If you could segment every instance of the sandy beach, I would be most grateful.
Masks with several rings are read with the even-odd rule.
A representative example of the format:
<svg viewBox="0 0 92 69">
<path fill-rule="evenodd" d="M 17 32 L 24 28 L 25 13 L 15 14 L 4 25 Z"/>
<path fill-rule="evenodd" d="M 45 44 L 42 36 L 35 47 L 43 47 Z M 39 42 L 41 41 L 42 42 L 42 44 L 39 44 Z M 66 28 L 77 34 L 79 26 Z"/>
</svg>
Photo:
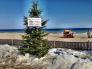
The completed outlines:
<svg viewBox="0 0 92 69">
<path fill-rule="evenodd" d="M 86 33 L 82 33 L 74 34 L 74 38 L 63 38 L 63 34 L 62 33 L 60 34 L 49 34 L 46 38 L 49 40 L 54 41 L 52 40 L 56 41 L 60 41 L 71 42 L 88 42 L 88 41 L 92 42 L 92 38 L 87 38 L 87 34 Z"/>
<path fill-rule="evenodd" d="M 22 33 L 0 33 L 0 39 L 22 39 L 22 37 L 20 37 L 24 34 Z"/>
<path fill-rule="evenodd" d="M 50 40 L 48 41 L 59 41 L 72 42 L 88 42 L 88 41 L 92 42 L 92 38 L 87 38 L 87 34 L 86 33 L 82 33 L 74 34 L 74 38 L 63 38 L 63 34 L 62 33 L 54 34 L 51 33 L 47 36 L 43 38 Z M 22 37 L 21 36 L 25 34 L 23 33 L 0 33 L 0 39 L 18 39 L 22 40 Z"/>
</svg>

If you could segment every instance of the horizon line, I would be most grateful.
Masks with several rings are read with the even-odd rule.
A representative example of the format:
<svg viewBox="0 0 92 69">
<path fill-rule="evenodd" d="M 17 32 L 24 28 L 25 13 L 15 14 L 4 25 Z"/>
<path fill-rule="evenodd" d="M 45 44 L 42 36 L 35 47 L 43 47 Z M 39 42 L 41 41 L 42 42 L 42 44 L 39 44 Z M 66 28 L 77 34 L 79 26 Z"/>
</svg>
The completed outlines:
<svg viewBox="0 0 92 69">
<path fill-rule="evenodd" d="M 88 29 L 88 28 L 44 28 L 44 29 Z M 23 29 L 0 29 L 0 30 L 22 30 L 26 28 L 23 28 Z M 90 29 L 90 28 L 89 29 Z"/>
</svg>

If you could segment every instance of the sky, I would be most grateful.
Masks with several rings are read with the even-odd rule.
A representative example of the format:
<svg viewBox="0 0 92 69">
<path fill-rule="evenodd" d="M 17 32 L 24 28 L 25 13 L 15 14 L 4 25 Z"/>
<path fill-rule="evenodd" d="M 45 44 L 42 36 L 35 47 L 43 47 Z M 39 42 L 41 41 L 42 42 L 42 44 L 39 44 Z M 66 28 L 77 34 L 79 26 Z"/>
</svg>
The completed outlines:
<svg viewBox="0 0 92 69">
<path fill-rule="evenodd" d="M 87 28 L 92 27 L 92 0 L 39 0 L 40 8 L 41 8 L 43 12 L 42 17 L 43 15 L 44 19 L 48 19 L 49 20 L 47 24 L 47 28 Z M 0 0 L 0 29 L 22 29 L 26 27 L 22 24 L 24 24 L 23 19 L 24 16 L 28 16 L 28 10 L 31 8 L 33 0 Z"/>
</svg>

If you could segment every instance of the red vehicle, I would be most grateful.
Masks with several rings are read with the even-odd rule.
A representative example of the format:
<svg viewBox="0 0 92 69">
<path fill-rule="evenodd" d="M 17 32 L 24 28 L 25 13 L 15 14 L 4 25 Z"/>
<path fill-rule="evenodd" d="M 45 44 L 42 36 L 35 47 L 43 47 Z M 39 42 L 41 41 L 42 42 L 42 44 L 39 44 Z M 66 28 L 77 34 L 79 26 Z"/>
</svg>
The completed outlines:
<svg viewBox="0 0 92 69">
<path fill-rule="evenodd" d="M 73 34 L 75 34 L 70 30 L 64 30 L 63 34 L 64 38 L 74 38 Z"/>
</svg>

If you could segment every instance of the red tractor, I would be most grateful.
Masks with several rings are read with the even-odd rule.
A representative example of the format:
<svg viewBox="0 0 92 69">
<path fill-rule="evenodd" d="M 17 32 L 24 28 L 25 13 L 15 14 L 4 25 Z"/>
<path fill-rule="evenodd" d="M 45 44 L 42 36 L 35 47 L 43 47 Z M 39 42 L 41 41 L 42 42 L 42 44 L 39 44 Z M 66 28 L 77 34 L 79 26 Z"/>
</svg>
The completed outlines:
<svg viewBox="0 0 92 69">
<path fill-rule="evenodd" d="M 63 34 L 64 38 L 74 38 L 73 34 L 75 34 L 70 30 L 64 30 Z"/>
</svg>

